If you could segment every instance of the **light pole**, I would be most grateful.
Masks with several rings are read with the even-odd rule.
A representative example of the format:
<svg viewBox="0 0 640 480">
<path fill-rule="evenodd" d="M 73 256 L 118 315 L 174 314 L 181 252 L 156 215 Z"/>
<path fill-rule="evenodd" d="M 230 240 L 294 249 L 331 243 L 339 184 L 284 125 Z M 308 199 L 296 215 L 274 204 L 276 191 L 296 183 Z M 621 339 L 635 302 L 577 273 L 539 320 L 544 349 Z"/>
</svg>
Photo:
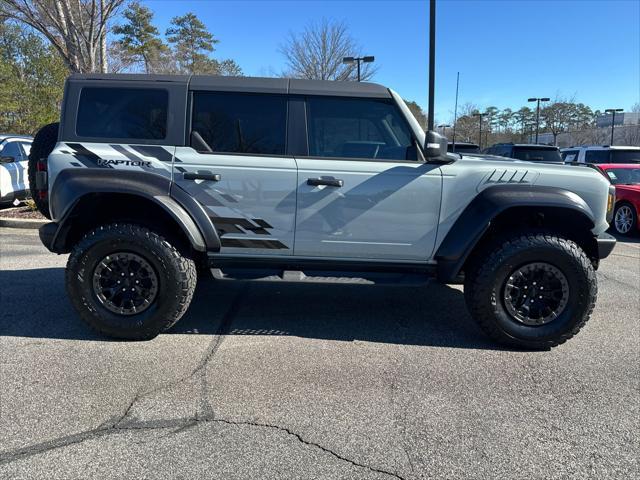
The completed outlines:
<svg viewBox="0 0 640 480">
<path fill-rule="evenodd" d="M 535 143 L 538 144 L 539 125 L 540 103 L 541 102 L 548 101 L 551 99 L 546 97 L 544 98 L 530 98 L 529 97 L 528 102 L 537 102 L 536 117 L 536 130 Z"/>
<path fill-rule="evenodd" d="M 434 112 L 435 108 L 435 56 L 436 26 L 436 0 L 430 0 L 429 36 L 429 74 L 428 97 L 428 130 L 431 131 L 434 129 L 434 122 L 435 116 Z"/>
<path fill-rule="evenodd" d="M 437 125 L 439 126 L 437 127 L 442 129 L 442 134 L 445 138 L 446 136 L 446 128 L 450 128 L 452 126 L 447 124 L 446 124 Z"/>
<path fill-rule="evenodd" d="M 365 56 L 361 57 L 343 57 L 343 64 L 350 64 L 357 63 L 357 81 L 360 82 L 361 80 L 361 70 L 360 66 L 361 62 L 365 63 L 369 63 L 374 62 L 375 58 L 374 56 Z"/>
<path fill-rule="evenodd" d="M 474 113 L 473 116 L 475 116 L 479 117 L 479 148 L 481 151 L 482 147 L 482 119 L 485 115 L 486 117 L 486 113 Z"/>
<path fill-rule="evenodd" d="M 607 109 L 606 108 L 605 113 L 612 113 L 611 135 L 611 139 L 610 144 L 612 147 L 614 143 L 614 129 L 616 112 L 622 112 L 623 110 L 622 108 L 618 108 L 616 109 Z"/>
</svg>

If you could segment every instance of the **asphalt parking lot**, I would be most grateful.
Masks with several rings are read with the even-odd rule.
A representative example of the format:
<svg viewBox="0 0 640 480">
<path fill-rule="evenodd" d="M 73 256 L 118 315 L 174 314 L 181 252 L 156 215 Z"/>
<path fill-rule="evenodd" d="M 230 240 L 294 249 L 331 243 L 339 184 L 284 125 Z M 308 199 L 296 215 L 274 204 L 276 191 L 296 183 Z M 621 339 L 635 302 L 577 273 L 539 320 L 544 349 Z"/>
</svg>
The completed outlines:
<svg viewBox="0 0 640 480">
<path fill-rule="evenodd" d="M 48 254 L 33 231 L 0 228 L 0 478 L 381 478 L 448 478 L 639 478 L 640 465 L 640 238 L 619 244 L 598 272 L 599 300 L 592 319 L 575 339 L 549 352 L 503 350 L 485 339 L 466 313 L 460 287 L 436 286 L 425 288 L 214 282 L 201 283 L 188 315 L 171 331 L 150 342 L 114 342 L 93 334 L 73 313 L 63 285 L 65 257 Z"/>
</svg>

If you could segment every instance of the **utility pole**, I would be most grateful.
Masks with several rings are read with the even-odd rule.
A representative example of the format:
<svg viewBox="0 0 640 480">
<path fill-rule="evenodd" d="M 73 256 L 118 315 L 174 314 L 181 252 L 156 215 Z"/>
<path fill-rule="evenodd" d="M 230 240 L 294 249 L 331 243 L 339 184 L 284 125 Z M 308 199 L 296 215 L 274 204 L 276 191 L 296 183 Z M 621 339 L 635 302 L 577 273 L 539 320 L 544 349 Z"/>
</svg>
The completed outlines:
<svg viewBox="0 0 640 480">
<path fill-rule="evenodd" d="M 485 114 L 487 113 L 474 113 L 473 116 L 475 116 L 479 117 L 479 149 L 482 150 L 482 118 L 487 115 Z"/>
<path fill-rule="evenodd" d="M 607 109 L 606 108 L 605 113 L 612 113 L 611 134 L 610 146 L 613 146 L 614 142 L 614 129 L 616 112 L 621 112 L 623 111 L 622 107 L 617 109 Z"/>
<path fill-rule="evenodd" d="M 544 98 L 530 98 L 529 97 L 528 102 L 536 102 L 537 100 L 536 119 L 536 128 L 535 143 L 538 144 L 539 128 L 539 122 L 540 106 L 540 102 L 548 101 L 551 99 L 546 97 Z"/>
<path fill-rule="evenodd" d="M 457 114 L 458 95 L 459 89 L 459 72 L 457 72 L 456 90 L 456 94 L 454 112 L 453 132 L 452 137 L 452 152 L 456 153 L 455 152 L 455 136 L 456 132 Z"/>
</svg>

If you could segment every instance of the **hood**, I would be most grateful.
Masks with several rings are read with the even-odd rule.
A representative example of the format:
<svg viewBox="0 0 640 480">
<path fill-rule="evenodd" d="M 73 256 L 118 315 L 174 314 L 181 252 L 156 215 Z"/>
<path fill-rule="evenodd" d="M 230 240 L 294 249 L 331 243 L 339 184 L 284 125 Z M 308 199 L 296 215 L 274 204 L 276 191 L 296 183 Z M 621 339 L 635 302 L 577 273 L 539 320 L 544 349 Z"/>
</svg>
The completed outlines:
<svg viewBox="0 0 640 480">
<path fill-rule="evenodd" d="M 616 191 L 632 192 L 640 194 L 640 184 L 628 185 L 621 184 L 617 184 L 616 187 Z"/>
</svg>

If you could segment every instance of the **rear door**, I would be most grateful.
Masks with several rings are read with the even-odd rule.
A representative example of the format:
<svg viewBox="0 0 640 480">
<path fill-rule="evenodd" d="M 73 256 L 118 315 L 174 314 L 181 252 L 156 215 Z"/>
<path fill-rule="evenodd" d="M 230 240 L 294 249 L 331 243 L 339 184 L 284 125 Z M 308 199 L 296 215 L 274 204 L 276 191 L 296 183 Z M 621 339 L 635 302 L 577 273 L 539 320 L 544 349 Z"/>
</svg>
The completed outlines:
<svg viewBox="0 0 640 480">
<path fill-rule="evenodd" d="M 221 255 L 293 255 L 297 173 L 295 159 L 286 154 L 287 111 L 288 101 L 286 94 L 196 90 L 191 93 L 191 125 L 189 133 L 189 146 L 177 147 L 174 162 L 174 182 L 203 205 L 221 237 Z"/>
<path fill-rule="evenodd" d="M 416 145 L 409 126 L 393 101 L 382 99 L 360 99 L 316 96 L 306 98 L 308 155 L 296 157 L 299 169 L 297 195 L 298 201 L 295 252 L 295 256 L 387 260 L 426 261 L 433 249 L 438 221 L 441 190 L 441 175 L 438 167 L 418 160 Z"/>
</svg>

